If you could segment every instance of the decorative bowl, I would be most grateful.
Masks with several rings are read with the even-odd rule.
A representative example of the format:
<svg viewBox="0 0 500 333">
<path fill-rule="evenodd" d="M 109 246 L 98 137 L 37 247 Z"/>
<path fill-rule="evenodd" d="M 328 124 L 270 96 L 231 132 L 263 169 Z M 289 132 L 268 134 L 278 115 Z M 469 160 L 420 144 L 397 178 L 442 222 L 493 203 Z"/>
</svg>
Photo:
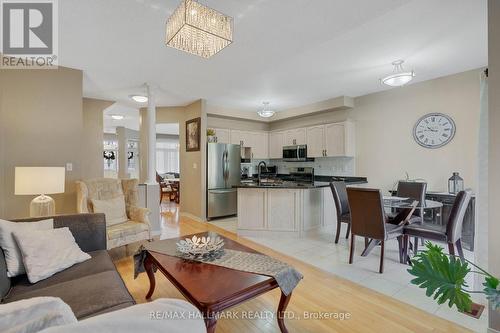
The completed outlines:
<svg viewBox="0 0 500 333">
<path fill-rule="evenodd" d="M 210 257 L 215 255 L 223 249 L 224 243 L 223 239 L 222 239 L 216 235 L 212 236 L 207 236 L 199 237 L 195 235 L 191 239 L 187 238 L 176 243 L 177 249 L 178 251 L 187 257 L 195 258 L 200 257 Z"/>
</svg>

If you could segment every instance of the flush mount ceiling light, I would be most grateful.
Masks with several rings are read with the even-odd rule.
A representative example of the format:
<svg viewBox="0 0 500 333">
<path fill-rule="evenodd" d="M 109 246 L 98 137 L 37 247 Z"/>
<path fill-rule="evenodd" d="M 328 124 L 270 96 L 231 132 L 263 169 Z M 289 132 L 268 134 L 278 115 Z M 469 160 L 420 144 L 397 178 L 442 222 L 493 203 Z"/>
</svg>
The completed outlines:
<svg viewBox="0 0 500 333">
<path fill-rule="evenodd" d="M 275 115 L 275 111 L 269 109 L 269 102 L 263 102 L 264 106 L 263 110 L 257 112 L 259 116 L 265 118 L 269 118 Z"/>
<path fill-rule="evenodd" d="M 124 116 L 122 115 L 111 115 L 111 118 L 115 120 L 123 120 L 124 118 Z"/>
<path fill-rule="evenodd" d="M 129 97 L 136 102 L 140 103 L 144 103 L 148 102 L 148 97 L 143 95 L 133 95 L 129 96 Z"/>
<path fill-rule="evenodd" d="M 206 58 L 210 57 L 217 53 L 232 43 L 233 27 L 233 18 L 230 17 L 201 4 L 194 0 L 182 0 L 180 4 L 166 22 L 166 44 L 171 47 L 199 56 Z"/>
<path fill-rule="evenodd" d="M 402 86 L 410 82 L 415 76 L 414 71 L 404 71 L 402 64 L 405 62 L 402 60 L 398 60 L 391 63 L 394 67 L 393 74 L 390 75 L 381 79 L 381 82 L 386 85 L 393 87 L 397 87 Z"/>
</svg>

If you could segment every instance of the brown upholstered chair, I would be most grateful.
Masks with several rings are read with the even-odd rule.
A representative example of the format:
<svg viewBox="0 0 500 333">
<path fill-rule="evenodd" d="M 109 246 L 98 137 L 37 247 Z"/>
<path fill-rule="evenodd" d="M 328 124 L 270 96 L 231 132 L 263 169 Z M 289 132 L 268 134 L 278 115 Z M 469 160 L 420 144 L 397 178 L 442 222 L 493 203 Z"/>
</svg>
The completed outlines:
<svg viewBox="0 0 500 333">
<path fill-rule="evenodd" d="M 438 226 L 431 224 L 411 224 L 404 227 L 405 243 L 407 245 L 409 237 L 423 238 L 431 240 L 447 242 L 449 251 L 450 255 L 455 255 L 455 250 L 454 246 L 456 245 L 459 256 L 464 260 L 464 256 L 461 243 L 462 228 L 464 217 L 466 211 L 472 195 L 471 190 L 466 190 L 458 193 L 453 206 L 446 226 Z"/>
<path fill-rule="evenodd" d="M 381 251 L 379 273 L 383 273 L 383 268 L 385 241 L 392 239 L 397 239 L 399 244 L 399 256 L 400 262 L 404 262 L 405 257 L 403 239 L 403 223 L 397 224 L 390 224 L 384 210 L 382 195 L 378 189 L 354 188 L 348 188 L 347 191 L 351 215 L 351 243 L 349 259 L 349 264 L 352 264 L 355 247 L 355 237 L 359 236 L 372 239 L 371 242 L 379 241 L 381 246 Z"/>
<path fill-rule="evenodd" d="M 345 182 L 341 181 L 336 181 L 334 182 L 330 182 L 330 187 L 336 207 L 337 217 L 337 227 L 335 239 L 335 243 L 338 244 L 341 227 L 341 223 L 347 223 L 347 229 L 345 238 L 348 239 L 351 228 L 351 218 L 349 204 Z"/>
<path fill-rule="evenodd" d="M 160 190 L 160 206 L 161 204 L 163 199 L 163 195 L 166 193 L 169 197 L 169 199 L 170 199 L 172 191 L 172 187 L 166 182 L 165 182 L 164 178 L 160 176 L 158 172 L 156 172 L 156 181 L 158 182 Z"/>
</svg>

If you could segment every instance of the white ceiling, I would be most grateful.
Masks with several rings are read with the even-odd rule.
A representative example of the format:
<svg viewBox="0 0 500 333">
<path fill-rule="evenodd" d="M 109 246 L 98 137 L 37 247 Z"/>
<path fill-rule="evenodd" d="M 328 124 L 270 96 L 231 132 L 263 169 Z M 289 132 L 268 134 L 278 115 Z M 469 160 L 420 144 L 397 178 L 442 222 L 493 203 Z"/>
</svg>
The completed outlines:
<svg viewBox="0 0 500 333">
<path fill-rule="evenodd" d="M 414 68 L 417 75 L 415 82 L 426 80 L 487 65 L 487 0 L 220 0 L 200 0 L 204 3 L 235 18 L 234 44 L 207 60 L 164 46 L 165 21 L 180 0 L 60 0 L 60 64 L 84 70 L 84 96 L 114 100 L 137 107 L 127 96 L 144 92 L 142 86 L 146 81 L 158 87 L 156 94 L 159 106 L 182 105 L 203 97 L 211 105 L 242 110 L 255 111 L 261 107 L 263 101 L 269 101 L 274 109 L 283 110 L 343 95 L 354 97 L 388 88 L 380 85 L 378 79 L 392 71 L 391 62 L 400 58 L 406 60 L 406 69 Z"/>
<path fill-rule="evenodd" d="M 116 127 L 123 127 L 137 131 L 139 131 L 139 125 L 140 127 L 139 118 L 139 110 L 135 108 L 119 103 L 115 103 L 103 111 L 104 116 L 103 121 L 104 133 L 116 133 Z M 112 115 L 120 115 L 124 117 L 124 118 L 120 120 L 116 120 L 112 118 Z"/>
</svg>

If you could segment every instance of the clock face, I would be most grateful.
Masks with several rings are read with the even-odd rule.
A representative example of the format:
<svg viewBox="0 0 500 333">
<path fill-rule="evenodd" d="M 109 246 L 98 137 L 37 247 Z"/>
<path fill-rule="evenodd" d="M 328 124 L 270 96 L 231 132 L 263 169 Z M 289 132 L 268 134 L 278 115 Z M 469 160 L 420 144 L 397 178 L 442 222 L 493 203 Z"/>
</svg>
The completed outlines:
<svg viewBox="0 0 500 333">
<path fill-rule="evenodd" d="M 452 118 L 444 114 L 438 113 L 431 113 L 420 118 L 415 125 L 413 131 L 413 135 L 416 142 L 421 146 L 432 149 L 438 148 L 444 146 L 452 140 L 455 134 L 456 128 L 455 124 Z"/>
</svg>

